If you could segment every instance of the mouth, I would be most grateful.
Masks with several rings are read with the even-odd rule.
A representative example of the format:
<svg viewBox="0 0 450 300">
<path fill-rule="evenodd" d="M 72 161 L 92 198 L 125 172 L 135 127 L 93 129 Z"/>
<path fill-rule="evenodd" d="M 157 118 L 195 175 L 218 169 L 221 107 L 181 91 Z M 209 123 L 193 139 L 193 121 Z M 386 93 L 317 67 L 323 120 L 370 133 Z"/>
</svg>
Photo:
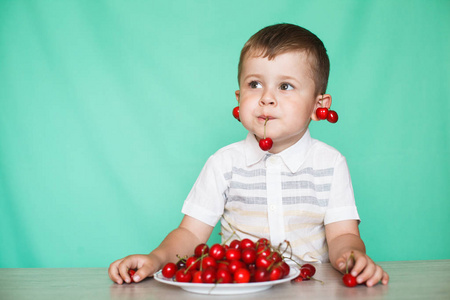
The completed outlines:
<svg viewBox="0 0 450 300">
<path fill-rule="evenodd" d="M 267 119 L 267 121 L 274 120 L 275 118 L 271 116 L 265 115 L 262 115 L 258 116 L 258 119 L 265 122 Z"/>
</svg>

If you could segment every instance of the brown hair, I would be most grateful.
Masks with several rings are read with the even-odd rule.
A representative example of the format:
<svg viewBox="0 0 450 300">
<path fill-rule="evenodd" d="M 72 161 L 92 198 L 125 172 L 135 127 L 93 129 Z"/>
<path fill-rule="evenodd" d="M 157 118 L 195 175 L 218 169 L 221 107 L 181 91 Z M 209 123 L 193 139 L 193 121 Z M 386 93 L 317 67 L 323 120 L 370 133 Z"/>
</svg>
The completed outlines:
<svg viewBox="0 0 450 300">
<path fill-rule="evenodd" d="M 313 72 L 312 76 L 315 83 L 315 89 L 317 94 L 324 94 L 326 91 L 330 67 L 330 62 L 323 43 L 318 37 L 308 30 L 296 25 L 283 23 L 265 27 L 252 36 L 246 43 L 241 51 L 238 69 L 238 81 L 239 81 L 242 69 L 242 65 L 245 58 L 249 55 L 268 57 L 269 60 L 273 59 L 278 55 L 293 51 L 304 51 L 307 53 L 311 66 Z"/>
</svg>

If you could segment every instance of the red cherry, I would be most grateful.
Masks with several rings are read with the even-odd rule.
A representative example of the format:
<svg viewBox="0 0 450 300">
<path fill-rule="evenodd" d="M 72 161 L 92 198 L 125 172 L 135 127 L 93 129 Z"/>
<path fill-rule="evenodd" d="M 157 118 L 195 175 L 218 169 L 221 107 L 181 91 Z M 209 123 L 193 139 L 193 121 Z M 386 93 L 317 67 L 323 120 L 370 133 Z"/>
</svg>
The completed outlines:
<svg viewBox="0 0 450 300">
<path fill-rule="evenodd" d="M 316 111 L 316 115 L 318 119 L 323 120 L 327 119 L 328 111 L 329 110 L 325 107 L 318 107 Z"/>
<path fill-rule="evenodd" d="M 224 258 L 226 251 L 224 247 L 222 245 L 218 244 L 214 244 L 210 249 L 209 251 L 209 255 L 215 259 L 217 260 L 221 260 Z"/>
<path fill-rule="evenodd" d="M 216 279 L 216 271 L 215 269 L 210 267 L 203 271 L 201 278 L 203 283 L 215 283 Z"/>
<path fill-rule="evenodd" d="M 290 272 L 290 266 L 284 261 L 282 261 L 280 267 L 282 268 L 283 272 L 284 275 L 282 276 L 288 276 Z"/>
<path fill-rule="evenodd" d="M 232 275 L 233 274 L 239 269 L 245 267 L 245 263 L 239 260 L 233 260 L 229 262 L 228 269 Z"/>
<path fill-rule="evenodd" d="M 252 264 L 248 264 L 247 267 L 249 271 L 251 276 L 251 281 L 254 276 L 256 270 L 256 266 L 253 262 Z"/>
<path fill-rule="evenodd" d="M 249 248 L 253 248 L 255 247 L 255 243 L 251 240 L 247 238 L 244 238 L 240 243 L 240 248 L 242 249 Z"/>
<path fill-rule="evenodd" d="M 178 270 L 175 275 L 175 278 L 177 282 L 190 282 L 192 279 L 192 273 L 188 271 L 187 272 L 185 268 L 182 268 Z"/>
<path fill-rule="evenodd" d="M 239 249 L 231 248 L 226 251 L 225 256 L 228 261 L 235 260 L 239 260 L 241 257 L 241 251 Z"/>
<path fill-rule="evenodd" d="M 307 268 L 303 268 L 303 266 L 300 270 L 300 275 L 303 279 L 304 280 L 308 280 L 312 277 L 311 273 L 312 275 L 311 269 Z"/>
<path fill-rule="evenodd" d="M 256 263 L 255 261 L 256 267 L 261 268 L 265 268 L 267 269 L 271 266 L 272 262 L 268 257 L 261 255 L 259 255 L 256 259 Z"/>
<path fill-rule="evenodd" d="M 199 259 L 195 256 L 190 256 L 186 261 L 186 268 L 191 271 L 193 270 L 197 270 L 199 268 L 200 264 Z"/>
<path fill-rule="evenodd" d="M 269 138 L 261 139 L 260 138 L 259 144 L 260 148 L 264 151 L 267 151 L 271 149 L 273 144 L 273 143 L 272 139 L 268 137 Z"/>
<path fill-rule="evenodd" d="M 258 246 L 256 250 L 257 250 L 257 254 L 259 255 L 266 256 L 266 257 L 270 255 L 271 254 L 271 250 L 268 245 L 262 245 L 262 244 Z"/>
<path fill-rule="evenodd" d="M 234 108 L 232 112 L 234 118 L 238 120 L 239 121 L 240 121 L 239 112 L 239 106 L 238 106 Z"/>
<path fill-rule="evenodd" d="M 350 287 L 355 287 L 357 284 L 356 277 L 352 276 L 352 275 L 347 273 L 347 274 L 344 275 L 342 279 L 345 286 Z"/>
<path fill-rule="evenodd" d="M 226 261 L 217 261 L 217 267 L 218 271 L 220 269 L 224 269 L 228 270 L 228 265 L 230 264 Z"/>
<path fill-rule="evenodd" d="M 310 270 L 310 274 L 309 276 L 311 277 L 316 273 L 316 269 L 313 265 L 309 264 L 305 264 L 301 266 L 302 269 L 307 268 Z"/>
<path fill-rule="evenodd" d="M 327 116 L 327 120 L 331 123 L 336 123 L 338 120 L 338 115 L 336 111 L 330 110 L 329 109 Z"/>
<path fill-rule="evenodd" d="M 178 269 L 176 265 L 177 264 L 172 263 L 168 263 L 163 267 L 162 271 L 162 275 L 166 278 L 172 278 L 175 274 Z"/>
<path fill-rule="evenodd" d="M 217 264 L 216 260 L 213 257 L 209 256 L 205 256 L 201 261 L 201 266 L 202 270 L 205 270 L 210 267 L 215 268 L 217 268 Z"/>
<path fill-rule="evenodd" d="M 234 281 L 237 283 L 248 283 L 250 280 L 250 272 L 245 268 L 239 268 L 234 274 Z"/>
<path fill-rule="evenodd" d="M 277 263 L 282 261 L 282 259 L 281 255 L 277 252 L 272 252 L 269 256 L 270 260 Z"/>
<path fill-rule="evenodd" d="M 217 283 L 221 284 L 230 283 L 232 282 L 232 278 L 231 273 L 227 270 L 223 269 L 219 269 L 216 274 L 217 282 Z"/>
<path fill-rule="evenodd" d="M 231 248 L 240 249 L 241 243 L 239 240 L 234 240 L 230 243 L 229 248 Z"/>
<path fill-rule="evenodd" d="M 195 271 L 192 276 L 192 282 L 195 283 L 203 283 L 202 278 L 202 273 L 204 272 L 197 270 L 199 271 Z"/>
<path fill-rule="evenodd" d="M 261 238 L 257 240 L 256 245 L 259 246 L 261 245 L 266 246 L 270 246 L 270 243 L 268 239 L 264 238 Z"/>
<path fill-rule="evenodd" d="M 276 267 L 272 269 L 269 274 L 269 280 L 272 281 L 281 279 L 283 276 L 283 271 L 281 267 Z"/>
<path fill-rule="evenodd" d="M 136 272 L 134 269 L 130 269 L 129 268 L 128 273 L 131 279 L 130 283 L 134 282 L 134 281 L 133 277 Z"/>
<path fill-rule="evenodd" d="M 255 248 L 244 248 L 246 249 L 242 250 L 241 256 L 241 260 L 247 264 L 251 264 L 255 262 L 257 257 L 256 250 Z"/>
<path fill-rule="evenodd" d="M 253 278 L 255 282 L 269 281 L 270 277 L 270 275 L 266 268 L 257 268 L 254 273 L 254 274 Z"/>
<path fill-rule="evenodd" d="M 194 255 L 198 257 L 203 256 L 201 255 L 208 253 L 209 251 L 209 246 L 203 243 L 198 245 L 197 245 L 194 251 Z"/>
</svg>

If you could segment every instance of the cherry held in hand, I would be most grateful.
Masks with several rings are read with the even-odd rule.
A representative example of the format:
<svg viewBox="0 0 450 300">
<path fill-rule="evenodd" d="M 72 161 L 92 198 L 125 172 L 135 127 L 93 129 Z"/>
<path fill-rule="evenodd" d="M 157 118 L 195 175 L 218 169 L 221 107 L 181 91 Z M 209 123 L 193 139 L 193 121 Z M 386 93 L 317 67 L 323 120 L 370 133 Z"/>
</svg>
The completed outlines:
<svg viewBox="0 0 450 300">
<path fill-rule="evenodd" d="M 129 268 L 128 273 L 131 279 L 130 283 L 134 282 L 134 281 L 133 277 L 136 272 L 134 269 L 130 269 Z"/>
<path fill-rule="evenodd" d="M 345 274 L 342 279 L 345 286 L 350 287 L 355 287 L 357 284 L 356 277 L 355 277 L 350 274 Z"/>
<path fill-rule="evenodd" d="M 350 259 L 354 259 L 354 257 L 353 250 L 346 262 L 346 272 L 343 277 L 342 279 L 345 286 L 350 287 L 355 287 L 357 284 L 356 277 L 355 277 L 348 272 L 348 260 Z"/>
</svg>

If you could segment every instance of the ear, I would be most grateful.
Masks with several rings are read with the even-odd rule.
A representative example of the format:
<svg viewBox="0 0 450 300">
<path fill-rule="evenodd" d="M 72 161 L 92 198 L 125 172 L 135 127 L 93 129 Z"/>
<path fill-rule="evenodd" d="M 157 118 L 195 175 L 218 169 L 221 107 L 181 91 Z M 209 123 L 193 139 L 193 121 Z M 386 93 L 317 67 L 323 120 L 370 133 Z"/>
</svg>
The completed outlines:
<svg viewBox="0 0 450 300">
<path fill-rule="evenodd" d="M 240 90 L 236 90 L 235 93 L 236 98 L 239 104 L 240 102 Z"/>
<path fill-rule="evenodd" d="M 315 101 L 316 101 L 315 104 L 314 109 L 311 115 L 311 119 L 315 121 L 319 121 L 319 120 L 316 115 L 316 112 L 317 108 L 322 107 L 324 107 L 328 109 L 330 108 L 332 102 L 332 98 L 331 95 L 327 94 L 322 94 L 324 95 L 318 95 Z"/>
</svg>

